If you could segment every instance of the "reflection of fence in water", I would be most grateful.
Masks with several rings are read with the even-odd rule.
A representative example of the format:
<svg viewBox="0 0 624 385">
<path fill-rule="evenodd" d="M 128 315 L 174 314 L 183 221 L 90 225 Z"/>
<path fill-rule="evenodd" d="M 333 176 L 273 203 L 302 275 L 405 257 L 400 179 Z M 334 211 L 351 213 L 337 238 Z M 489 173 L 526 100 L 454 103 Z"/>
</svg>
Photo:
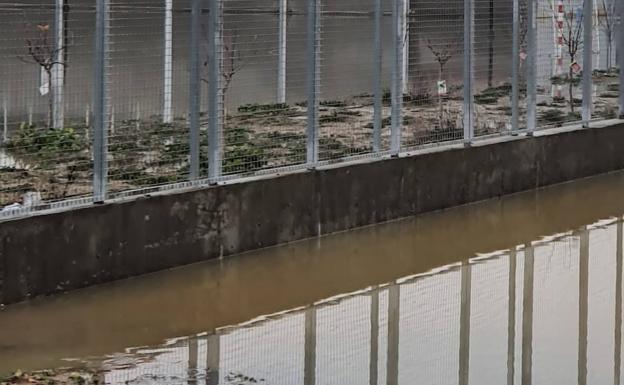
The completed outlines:
<svg viewBox="0 0 624 385">
<path fill-rule="evenodd" d="M 5 76 L 2 92 L 3 131 L 0 176 L 0 207 L 22 203 L 24 193 L 35 193 L 44 205 L 79 198 L 77 203 L 222 181 L 255 174 L 270 174 L 366 157 L 381 157 L 428 145 L 473 140 L 477 137 L 509 133 L 514 128 L 551 127 L 578 120 L 582 111 L 597 118 L 612 118 L 618 115 L 619 75 L 607 63 L 606 56 L 615 57 L 614 50 L 606 50 L 604 26 L 609 12 L 593 12 L 594 71 L 589 91 L 593 104 L 583 107 L 580 98 L 584 82 L 576 72 L 568 80 L 563 70 L 576 60 L 582 69 L 582 48 L 569 60 L 555 37 L 584 25 L 579 19 L 580 0 L 562 2 L 576 12 L 557 13 L 559 1 L 538 0 L 534 23 L 529 23 L 527 1 L 458 0 L 444 3 L 382 0 L 358 1 L 292 0 L 249 2 L 238 0 L 195 0 L 120 2 L 105 0 L 48 0 L 4 7 L 0 23 L 5 33 L 0 43 L 1 71 Z M 525 57 L 536 49 L 535 63 Z M 572 86 L 572 97 L 566 97 L 565 86 Z M 562 17 L 564 28 L 552 28 Z M 518 62 L 516 76 L 509 67 Z"/>
<path fill-rule="evenodd" d="M 621 281 L 623 225 L 621 221 L 609 220 L 571 232 L 554 236 L 506 251 L 478 257 L 464 263 L 440 268 L 434 271 L 317 302 L 312 306 L 259 318 L 248 323 L 174 341 L 161 348 L 132 350 L 125 358 L 145 361 L 121 370 L 112 370 L 106 375 L 107 383 L 140 383 L 140 379 L 150 379 L 157 383 L 265 384 L 343 384 L 350 380 L 359 383 L 386 383 L 397 384 L 425 381 L 436 384 L 461 383 L 504 383 L 508 376 L 515 380 L 554 383 L 587 375 L 587 371 L 607 376 L 613 374 L 613 357 L 619 363 L 619 347 L 614 343 L 613 334 L 621 333 Z"/>
</svg>

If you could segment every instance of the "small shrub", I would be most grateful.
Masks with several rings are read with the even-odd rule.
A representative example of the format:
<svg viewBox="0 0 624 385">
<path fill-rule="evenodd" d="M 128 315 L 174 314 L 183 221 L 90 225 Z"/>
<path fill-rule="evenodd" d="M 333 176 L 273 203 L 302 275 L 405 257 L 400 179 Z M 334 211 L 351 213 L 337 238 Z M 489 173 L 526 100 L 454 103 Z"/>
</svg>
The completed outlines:
<svg viewBox="0 0 624 385">
<path fill-rule="evenodd" d="M 572 122 L 579 121 L 582 119 L 582 116 L 580 112 L 569 112 L 566 117 L 568 122 Z"/>
<path fill-rule="evenodd" d="M 565 115 L 563 111 L 558 109 L 550 109 L 543 112 L 539 115 L 538 122 L 541 124 L 553 125 L 552 124 L 558 125 L 562 124 L 565 118 Z"/>
<path fill-rule="evenodd" d="M 326 101 L 322 101 L 320 102 L 320 106 L 329 107 L 346 107 L 347 105 L 348 104 L 344 101 L 334 100 L 330 100 Z"/>
<path fill-rule="evenodd" d="M 334 110 L 331 114 L 319 116 L 319 124 L 324 125 L 322 124 L 337 123 L 343 123 L 347 121 L 348 117 L 338 113 L 338 111 Z"/>
<path fill-rule="evenodd" d="M 510 95 L 512 90 L 512 85 L 508 83 L 501 84 L 503 85 L 488 88 L 483 91 L 475 96 L 475 102 L 478 104 L 496 104 L 500 98 Z"/>
<path fill-rule="evenodd" d="M 434 99 L 429 92 L 425 91 L 418 94 L 409 94 L 403 95 L 403 103 L 409 103 L 414 104 L 420 106 L 433 104 L 435 100 Z"/>
<path fill-rule="evenodd" d="M 551 77 L 551 83 L 554 85 L 564 85 L 572 83 L 573 86 L 577 86 L 581 83 L 582 79 L 582 76 L 578 75 L 576 75 L 571 78 L 566 74 L 567 75 L 560 75 Z"/>
<path fill-rule="evenodd" d="M 226 149 L 223 166 L 223 172 L 227 174 L 236 173 L 244 173 L 258 170 L 266 166 L 267 164 L 266 156 L 262 148 L 260 148 L 253 144 L 243 144 L 241 145 L 231 146 Z"/>
<path fill-rule="evenodd" d="M 614 119 L 618 118 L 618 111 L 616 107 L 608 105 L 606 105 L 604 109 L 597 111 L 597 115 L 605 119 Z"/>
<path fill-rule="evenodd" d="M 596 80 L 603 78 L 608 78 L 617 77 L 618 73 L 617 69 L 616 68 L 612 68 L 608 70 L 597 69 L 593 70 L 592 77 Z"/>
<path fill-rule="evenodd" d="M 565 97 L 561 96 L 556 96 L 554 97 L 553 98 L 553 103 L 564 104 L 566 101 Z"/>
<path fill-rule="evenodd" d="M 251 140 L 250 130 L 245 127 L 237 127 L 226 130 L 225 143 L 225 150 L 223 162 L 223 172 L 227 174 L 252 172 L 263 168 L 268 164 L 267 157 L 263 148 L 259 147 L 255 142 Z"/>
<path fill-rule="evenodd" d="M 619 98 L 619 92 L 615 92 L 611 91 L 612 92 L 604 92 L 599 95 L 599 97 L 607 99 L 615 99 Z"/>
<path fill-rule="evenodd" d="M 33 125 L 22 123 L 17 131 L 6 144 L 8 150 L 16 154 L 25 155 L 41 158 L 46 158 L 57 157 L 59 154 L 80 152 L 87 148 L 87 144 L 84 136 L 71 127 L 56 129 L 40 129 Z"/>
<path fill-rule="evenodd" d="M 387 105 L 391 104 L 392 100 L 392 91 L 389 89 L 384 89 L 382 95 L 382 103 L 386 104 Z"/>
<path fill-rule="evenodd" d="M 248 114 L 273 115 L 277 115 L 281 114 L 290 109 L 289 105 L 284 103 L 276 103 L 272 104 L 249 104 L 243 105 L 238 107 L 238 112 Z"/>
</svg>

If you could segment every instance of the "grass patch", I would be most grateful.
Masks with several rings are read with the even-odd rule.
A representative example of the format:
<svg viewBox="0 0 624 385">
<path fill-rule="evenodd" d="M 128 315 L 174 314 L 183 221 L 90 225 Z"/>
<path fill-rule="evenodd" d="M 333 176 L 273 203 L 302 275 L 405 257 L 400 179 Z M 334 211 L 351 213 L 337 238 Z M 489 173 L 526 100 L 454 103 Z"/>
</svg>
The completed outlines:
<svg viewBox="0 0 624 385">
<path fill-rule="evenodd" d="M 17 131 L 6 144 L 6 148 L 13 153 L 48 158 L 57 156 L 61 153 L 74 152 L 78 152 L 86 149 L 87 145 L 85 137 L 72 127 L 56 129 L 44 129 L 38 128 L 34 125 L 22 124 Z"/>
<path fill-rule="evenodd" d="M 565 119 L 565 114 L 562 110 L 558 109 L 549 109 L 539 114 L 538 123 L 544 125 L 554 125 L 552 124 L 558 125 L 563 123 Z"/>
<path fill-rule="evenodd" d="M 328 100 L 326 101 L 322 101 L 320 102 L 320 106 L 327 107 L 337 107 L 335 108 L 342 107 L 346 107 L 347 105 L 348 104 L 344 101 L 334 100 Z"/>
<path fill-rule="evenodd" d="M 573 86 L 577 86 L 581 83 L 582 79 L 581 75 L 576 75 L 571 78 L 566 74 L 567 75 L 559 75 L 551 77 L 550 82 L 551 80 L 551 84 L 556 85 L 564 85 L 572 83 Z"/>
<path fill-rule="evenodd" d="M 261 115 L 279 115 L 284 113 L 290 110 L 290 105 L 283 103 L 275 103 L 271 104 L 247 104 L 238 107 L 238 113 Z"/>
<path fill-rule="evenodd" d="M 488 88 L 483 91 L 475 96 L 475 103 L 483 105 L 489 105 L 498 103 L 499 99 L 510 95 L 512 90 L 512 85 L 508 83 L 501 84 L 503 85 Z"/>
</svg>

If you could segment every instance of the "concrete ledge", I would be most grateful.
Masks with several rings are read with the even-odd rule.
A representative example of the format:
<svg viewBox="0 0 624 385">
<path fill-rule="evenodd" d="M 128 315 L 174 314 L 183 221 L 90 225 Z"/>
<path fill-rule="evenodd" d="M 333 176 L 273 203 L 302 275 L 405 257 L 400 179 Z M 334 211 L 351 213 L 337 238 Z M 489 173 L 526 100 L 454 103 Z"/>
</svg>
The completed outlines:
<svg viewBox="0 0 624 385">
<path fill-rule="evenodd" d="M 527 137 L 490 140 L 468 148 L 457 146 L 446 149 L 430 149 L 407 157 L 328 168 L 173 194 L 162 194 L 139 199 L 41 215 L 0 223 L 0 303 L 13 303 L 36 296 L 56 293 L 289 242 L 364 226 L 617 170 L 624 169 L 624 124 L 584 130 L 568 129 Z"/>
</svg>

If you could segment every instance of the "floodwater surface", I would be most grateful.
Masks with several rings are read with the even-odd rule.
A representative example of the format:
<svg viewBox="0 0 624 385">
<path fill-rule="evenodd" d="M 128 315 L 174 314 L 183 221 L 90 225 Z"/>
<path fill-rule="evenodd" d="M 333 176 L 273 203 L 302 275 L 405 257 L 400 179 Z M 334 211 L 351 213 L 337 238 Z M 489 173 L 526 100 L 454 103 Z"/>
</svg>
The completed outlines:
<svg viewBox="0 0 624 385">
<path fill-rule="evenodd" d="M 617 173 L 330 236 L 259 251 L 219 261 L 209 262 L 9 307 L 0 312 L 0 373 L 86 365 L 99 371 L 107 384 L 420 384 L 613 384 L 621 366 L 621 293 L 624 199 L 624 173 Z"/>
</svg>

